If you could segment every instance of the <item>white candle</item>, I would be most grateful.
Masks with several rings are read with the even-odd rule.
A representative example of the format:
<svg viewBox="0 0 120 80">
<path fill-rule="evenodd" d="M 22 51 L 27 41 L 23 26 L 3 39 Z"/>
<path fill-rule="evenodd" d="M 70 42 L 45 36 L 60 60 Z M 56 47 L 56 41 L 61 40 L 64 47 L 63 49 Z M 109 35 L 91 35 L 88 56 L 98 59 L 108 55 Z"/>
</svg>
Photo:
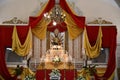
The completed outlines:
<svg viewBox="0 0 120 80">
<path fill-rule="evenodd" d="M 86 65 L 86 60 L 84 58 L 83 63 L 84 68 Z"/>
<path fill-rule="evenodd" d="M 35 60 L 35 69 L 36 67 L 36 58 Z"/>
</svg>

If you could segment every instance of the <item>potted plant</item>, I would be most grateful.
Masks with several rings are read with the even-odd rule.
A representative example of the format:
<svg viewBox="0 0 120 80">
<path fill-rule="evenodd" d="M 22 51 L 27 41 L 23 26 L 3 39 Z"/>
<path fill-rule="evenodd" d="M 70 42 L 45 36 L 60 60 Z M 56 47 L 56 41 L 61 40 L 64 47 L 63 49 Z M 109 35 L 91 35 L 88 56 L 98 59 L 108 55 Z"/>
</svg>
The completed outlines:
<svg viewBox="0 0 120 80">
<path fill-rule="evenodd" d="M 88 65 L 88 67 L 84 67 L 87 74 L 89 74 L 91 79 L 92 80 L 94 79 L 94 75 L 97 71 L 96 68 L 97 65 L 96 65 L 90 64 L 92 65 Z"/>
<path fill-rule="evenodd" d="M 15 70 L 15 76 L 17 76 L 17 79 L 21 79 L 21 75 L 23 71 L 23 67 L 21 65 L 21 68 L 18 64 Z"/>
<path fill-rule="evenodd" d="M 36 80 L 35 76 L 31 74 L 30 74 L 26 76 L 24 80 Z"/>
<path fill-rule="evenodd" d="M 81 75 L 77 77 L 77 80 L 85 80 L 87 79 L 83 76 Z"/>
</svg>

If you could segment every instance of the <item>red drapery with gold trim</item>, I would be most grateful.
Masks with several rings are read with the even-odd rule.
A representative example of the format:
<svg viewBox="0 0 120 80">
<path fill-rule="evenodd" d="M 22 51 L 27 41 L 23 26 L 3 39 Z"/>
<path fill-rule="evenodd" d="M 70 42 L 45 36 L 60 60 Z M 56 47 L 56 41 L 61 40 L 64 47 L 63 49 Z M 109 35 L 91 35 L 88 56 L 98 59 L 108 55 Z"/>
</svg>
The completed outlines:
<svg viewBox="0 0 120 80">
<path fill-rule="evenodd" d="M 63 9 L 68 13 L 69 13 L 75 22 L 78 26 L 80 28 L 84 28 L 85 26 L 84 27 L 85 23 L 85 17 L 81 16 L 78 16 L 73 13 L 70 9 L 66 1 L 67 0 L 60 0 L 60 5 L 62 8 Z"/>
<path fill-rule="evenodd" d="M 8 71 L 6 66 L 5 59 L 5 48 L 7 47 L 11 47 L 12 43 L 12 36 L 13 28 L 15 27 L 11 26 L 0 26 L 0 38 L 1 36 L 0 45 L 0 75 L 6 80 L 16 80 L 16 75 L 15 77 L 11 77 L 11 76 Z M 29 28 L 28 26 L 17 26 L 17 29 L 18 33 L 21 43 L 25 43 L 23 42 L 25 41 Z"/>
<path fill-rule="evenodd" d="M 65 22 L 58 24 L 55 26 L 54 27 L 52 23 L 54 22 L 51 21 L 47 28 L 48 31 L 53 32 L 55 32 L 53 31 L 57 28 L 60 32 L 63 32 L 67 30 L 67 27 L 65 26 L 67 26 Z"/>
<path fill-rule="evenodd" d="M 103 42 L 102 46 L 105 47 L 109 47 L 110 49 L 110 54 L 109 58 L 108 65 L 106 72 L 103 77 L 104 77 L 108 78 L 114 71 L 116 65 L 115 64 L 115 59 L 116 43 L 116 28 L 114 27 L 104 27 L 103 29 L 102 27 L 103 35 Z M 0 70 L 0 75 L 1 75 L 7 80 L 13 80 L 16 78 L 12 78 L 8 72 L 7 69 L 5 62 L 5 48 L 7 47 L 11 47 L 12 41 L 12 36 L 13 26 L 0 26 L 0 38 L 1 36 L 0 45 L 0 65 L 1 63 Z M 48 4 L 43 11 L 38 17 L 30 17 L 29 26 L 17 26 L 18 33 L 21 43 L 25 43 L 24 42 L 26 38 L 29 27 L 30 25 L 32 29 L 33 28 L 34 28 L 42 18 L 44 13 L 47 12 L 48 12 L 53 8 L 55 4 L 55 0 L 49 0 Z M 85 21 L 85 17 L 78 16 L 72 13 L 72 12 L 67 4 L 65 0 L 60 0 L 60 5 L 66 12 L 70 14 L 73 19 L 78 26 L 80 28 L 84 28 Z M 93 34 L 93 33 L 97 33 L 98 27 L 89 27 L 91 26 L 87 27 L 87 29 L 89 36 L 89 40 L 93 45 L 96 40 L 96 37 L 94 37 L 98 35 L 97 34 Z M 96 78 L 98 77 L 97 75 Z"/>
<path fill-rule="evenodd" d="M 16 80 L 12 77 L 11 76 L 8 71 L 6 66 L 5 59 L 5 47 L 10 46 L 11 42 L 11 39 L 8 37 L 13 36 L 8 33 L 12 33 L 11 29 L 8 30 L 7 28 L 7 31 L 5 27 L 0 27 L 0 38 L 1 36 L 0 45 L 0 66 L 1 64 L 0 69 L 0 75 L 6 80 Z M 9 27 L 8 26 L 8 28 L 9 28 Z M 8 40 L 8 41 L 7 42 L 7 40 Z"/>
<path fill-rule="evenodd" d="M 30 17 L 29 27 L 30 25 L 32 29 L 33 28 L 38 24 L 38 22 L 44 17 L 44 13 L 48 12 L 53 8 L 55 4 L 55 0 L 49 0 L 48 4 L 47 5 L 41 14 L 37 17 Z"/>
<path fill-rule="evenodd" d="M 116 56 L 116 53 L 115 55 L 116 51 L 116 42 L 117 30 L 115 26 L 102 26 L 103 39 L 102 40 L 102 47 L 109 48 L 110 49 L 108 62 L 107 67 L 107 69 L 105 73 L 102 77 L 106 79 L 106 80 L 111 76 L 115 69 L 116 65 L 116 58 L 115 60 Z M 97 37 L 99 26 L 86 26 L 88 36 L 89 40 L 89 42 L 92 44 L 90 45 L 94 45 L 97 38 Z M 94 76 L 96 76 L 96 80 L 99 80 L 99 78 L 102 78 L 96 75 Z"/>
<path fill-rule="evenodd" d="M 102 43 L 102 47 L 106 47 L 110 48 L 109 58 L 107 66 L 107 69 L 103 77 L 108 78 L 111 76 L 115 69 L 116 65 L 116 60 L 115 62 L 116 54 L 115 56 L 116 46 L 116 37 L 117 33 L 116 28 L 115 26 L 109 27 L 104 26 L 103 28 L 102 26 L 103 38 Z M 0 64 L 3 64 L 0 67 L 0 75 L 1 75 L 7 80 L 7 79 L 12 80 L 10 79 L 14 80 L 9 74 L 6 67 L 5 60 L 5 48 L 7 47 L 11 47 L 12 40 L 12 36 L 13 26 L 0 26 L 0 38 L 1 36 L 0 45 Z M 98 26 L 88 26 L 86 27 L 90 43 L 93 44 L 95 43 L 97 36 L 98 30 Z M 29 28 L 27 27 L 29 26 L 17 26 L 18 33 L 21 43 L 23 43 L 25 39 Z M 98 78 L 98 76 L 95 77 Z"/>
<path fill-rule="evenodd" d="M 65 0 L 60 0 L 60 3 L 59 3 L 62 9 L 63 9 L 68 13 L 69 13 L 72 18 L 73 18 L 75 22 L 78 26 L 80 28 L 84 28 L 85 22 L 85 17 L 81 16 L 78 16 L 73 13 L 72 12 L 67 4 Z M 38 23 L 43 17 L 44 13 L 48 12 L 53 8 L 55 4 L 55 0 L 49 0 L 49 1 L 47 5 L 41 14 L 37 17 L 30 17 L 29 26 L 31 26 L 31 28 L 37 27 L 36 26 Z M 48 25 L 48 30 L 50 31 L 54 31 L 55 28 L 57 28 L 61 31 L 60 32 L 66 31 L 67 30 L 66 25 L 67 24 L 63 23 L 61 24 L 63 25 L 59 24 L 53 27 L 50 27 L 52 22 Z"/>
<path fill-rule="evenodd" d="M 9 79 L 10 80 L 10 78 L 12 78 L 8 72 L 7 69 L 5 62 L 5 48 L 7 47 L 11 47 L 12 43 L 12 38 L 13 26 L 0 26 L 0 38 L 1 36 L 0 45 L 0 64 L 2 64 L 0 67 L 0 75 L 1 75 L 7 80 Z M 53 8 L 55 4 L 55 0 L 49 0 L 45 8 L 41 14 L 39 16 L 35 17 L 30 17 L 29 21 L 29 25 L 27 26 L 17 26 L 17 30 L 19 38 L 21 43 L 23 44 L 26 38 L 29 27 L 34 28 L 35 28 L 37 24 L 41 21 L 42 18 L 44 13 L 48 12 Z M 81 17 L 79 18 L 80 21 L 77 20 L 77 22 L 80 22 L 79 25 L 80 26 L 82 26 L 79 28 L 83 28 L 83 26 L 85 22 L 85 18 L 83 18 Z M 67 29 L 65 28 L 60 28 L 59 25 L 57 27 L 62 30 L 61 31 L 61 32 Z M 53 31 L 54 29 L 55 28 L 51 29 L 48 28 L 48 30 L 49 30 Z M 77 15 L 76 17 L 74 20 L 79 19 L 77 18 L 78 17 Z M 64 23 L 62 24 L 66 26 L 66 24 Z M 82 21 L 84 22 L 81 22 L 81 19 L 82 18 Z M 66 6 L 68 5 L 63 5 Z M 73 14 L 72 16 L 74 17 Z M 14 80 L 13 78 L 12 80 Z"/>
</svg>

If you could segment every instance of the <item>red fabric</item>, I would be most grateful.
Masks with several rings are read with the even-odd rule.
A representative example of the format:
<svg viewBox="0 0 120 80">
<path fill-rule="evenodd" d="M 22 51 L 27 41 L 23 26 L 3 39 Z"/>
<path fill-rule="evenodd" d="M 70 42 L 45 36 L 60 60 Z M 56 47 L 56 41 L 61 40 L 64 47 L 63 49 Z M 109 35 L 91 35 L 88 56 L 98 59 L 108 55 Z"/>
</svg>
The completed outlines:
<svg viewBox="0 0 120 80">
<path fill-rule="evenodd" d="M 80 28 L 84 28 L 85 26 L 85 17 L 81 16 L 78 16 L 73 13 L 72 12 L 66 2 L 66 0 L 60 0 L 60 5 L 62 8 L 63 9 L 68 13 L 69 13 L 75 22 L 78 26 Z"/>
<path fill-rule="evenodd" d="M 45 78 L 45 70 L 43 69 L 41 70 L 37 70 L 36 73 L 36 80 L 44 80 Z"/>
<path fill-rule="evenodd" d="M 59 80 L 64 80 L 64 78 L 67 80 L 75 80 L 73 79 L 77 77 L 77 71 L 73 69 L 71 70 L 72 69 L 67 70 L 69 69 L 66 70 L 62 69 L 60 71 L 61 75 L 61 79 Z M 53 71 L 51 69 L 47 69 L 45 70 L 38 70 L 36 73 L 36 80 L 44 80 L 45 77 L 47 79 L 45 80 L 50 80 L 50 76 L 48 75 Z"/>
<path fill-rule="evenodd" d="M 12 78 L 9 73 L 6 66 L 5 59 L 5 49 L 4 45 L 6 44 L 4 40 L 6 40 L 7 36 L 6 38 L 5 31 L 5 29 L 3 28 L 1 29 L 0 30 L 0 38 L 1 36 L 0 45 L 0 66 L 1 64 L 0 69 L 0 75 L 6 80 L 12 80 Z M 8 36 L 9 38 L 9 35 Z M 8 43 L 9 43 L 9 42 L 8 41 Z M 13 80 L 14 80 L 14 79 L 13 78 Z"/>
<path fill-rule="evenodd" d="M 63 9 L 71 15 L 75 22 L 78 26 L 78 27 L 83 28 L 84 28 L 85 22 L 85 17 L 79 16 L 74 15 L 70 9 L 69 8 L 66 2 L 64 1 L 66 0 L 60 0 L 60 4 Z M 34 28 L 42 18 L 44 15 L 44 13 L 48 12 L 53 8 L 55 4 L 55 0 L 49 0 L 48 4 L 41 14 L 37 17 L 30 17 L 29 22 L 29 26 L 31 26 L 31 28 Z M 60 32 L 66 31 L 67 29 L 65 26 L 67 25 L 64 23 L 63 22 L 61 27 L 61 24 L 59 24 L 55 27 L 52 26 L 51 28 L 51 25 L 52 21 L 48 26 L 48 30 L 53 32 L 54 29 L 57 28 L 61 31 Z"/>
<path fill-rule="evenodd" d="M 65 70 L 63 69 L 61 70 L 60 71 L 61 75 L 61 79 L 59 80 L 64 80 L 65 76 Z"/>
<path fill-rule="evenodd" d="M 0 37 L 4 40 L 1 40 L 2 45 L 4 43 L 5 48 L 6 47 L 10 46 L 11 48 L 12 42 L 12 38 L 13 28 L 15 27 L 12 26 L 0 26 Z M 18 35 L 21 43 L 23 44 L 26 38 L 29 28 L 28 26 L 18 26 L 16 27 L 17 29 Z"/>
<path fill-rule="evenodd" d="M 47 69 L 46 72 L 46 80 L 50 80 L 50 76 L 48 75 L 53 71 L 49 69 Z"/>
<path fill-rule="evenodd" d="M 102 47 L 106 47 L 110 49 L 108 62 L 107 67 L 107 69 L 105 73 L 102 77 L 106 78 L 107 79 L 111 76 L 115 69 L 116 65 L 116 53 L 115 55 L 116 51 L 116 42 L 117 30 L 115 26 L 109 26 L 111 27 L 107 26 L 109 27 L 103 26 L 102 27 L 102 31 L 103 35 L 102 42 Z M 97 26 L 88 26 L 86 27 L 89 40 L 91 44 L 91 45 L 95 44 L 98 32 L 98 28 L 100 27 Z M 101 78 L 100 77 L 96 75 L 96 80 L 100 80 L 97 78 Z"/>
<path fill-rule="evenodd" d="M 5 79 L 6 80 L 11 80 L 11 78 L 12 78 L 8 72 L 5 62 L 5 51 L 4 51 L 6 47 L 11 47 L 12 43 L 12 39 L 13 25 L 12 27 L 10 26 L 5 27 L 7 26 L 0 26 L 0 35 L 1 39 L 0 44 L 0 64 L 2 64 L 0 67 L 0 75 L 2 75 Z M 48 4 L 45 9 L 40 16 L 36 17 L 30 17 L 29 26 L 33 28 L 34 27 L 36 26 L 39 21 L 40 21 L 43 16 L 44 13 L 49 11 L 54 5 L 55 4 L 55 0 L 49 0 Z M 26 38 L 27 34 L 25 33 L 28 33 L 28 26 L 25 27 L 25 26 L 21 27 L 17 27 L 18 35 L 21 43 L 23 44 Z M 13 78 L 12 80 L 14 80 Z"/>
<path fill-rule="evenodd" d="M 77 74 L 76 70 L 72 69 L 72 71 L 70 68 L 69 70 L 65 70 L 65 76 L 66 80 L 74 80 L 75 77 L 76 79 L 76 72 Z"/>
<path fill-rule="evenodd" d="M 0 75 L 4 76 L 2 77 L 6 79 L 4 80 L 16 80 L 16 77 L 11 77 L 11 76 L 8 71 L 6 66 L 5 59 L 5 48 L 7 47 L 11 47 L 12 43 L 12 38 L 13 26 L 0 26 L 0 40 L 1 38 L 0 43 Z M 21 42 L 24 43 L 25 40 L 28 32 L 28 26 L 25 27 L 24 25 L 24 27 L 18 26 L 17 29 L 19 37 Z"/>
<path fill-rule="evenodd" d="M 5 49 L 2 47 L 0 47 L 0 65 L 1 63 L 0 70 L 0 75 L 6 80 L 16 80 L 16 76 L 12 77 L 11 76 L 8 71 L 6 66 L 5 59 L 5 53 L 4 55 Z"/>
<path fill-rule="evenodd" d="M 55 0 L 49 0 L 48 4 L 43 11 L 38 17 L 30 17 L 29 26 L 31 26 L 31 28 L 34 28 L 42 18 L 43 16 L 44 18 L 44 13 L 48 12 L 53 8 L 55 4 Z"/>
<path fill-rule="evenodd" d="M 60 32 L 63 32 L 67 30 L 66 23 L 65 22 L 58 24 L 55 26 L 54 27 L 52 23 L 54 22 L 50 21 L 52 22 L 48 25 L 47 30 L 51 32 L 55 32 L 53 31 L 57 28 Z"/>
</svg>

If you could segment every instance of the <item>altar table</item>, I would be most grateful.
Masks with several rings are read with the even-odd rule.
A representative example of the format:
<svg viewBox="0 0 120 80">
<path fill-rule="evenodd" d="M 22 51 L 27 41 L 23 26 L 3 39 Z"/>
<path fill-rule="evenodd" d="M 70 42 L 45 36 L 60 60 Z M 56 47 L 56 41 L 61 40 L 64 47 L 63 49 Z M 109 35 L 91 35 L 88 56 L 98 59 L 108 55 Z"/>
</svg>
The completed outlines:
<svg viewBox="0 0 120 80">
<path fill-rule="evenodd" d="M 46 63 L 41 63 L 38 67 L 37 69 L 56 69 L 54 68 L 61 69 L 75 69 L 75 67 L 73 63 L 69 62 L 60 62 L 57 64 L 56 64 L 52 62 L 44 62 Z"/>
</svg>

